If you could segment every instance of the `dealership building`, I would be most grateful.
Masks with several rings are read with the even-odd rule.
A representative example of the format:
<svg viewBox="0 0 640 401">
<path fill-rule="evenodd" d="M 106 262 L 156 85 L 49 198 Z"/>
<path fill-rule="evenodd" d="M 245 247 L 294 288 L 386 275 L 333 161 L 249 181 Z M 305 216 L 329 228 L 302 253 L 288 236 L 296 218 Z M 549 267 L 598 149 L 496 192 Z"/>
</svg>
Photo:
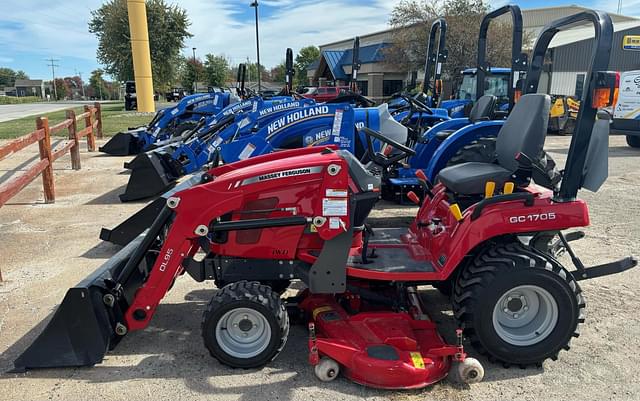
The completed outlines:
<svg viewBox="0 0 640 401">
<path fill-rule="evenodd" d="M 580 96 L 586 75 L 586 69 L 590 62 L 594 34 L 592 25 L 582 25 L 557 34 L 551 43 L 549 52 L 550 62 L 547 73 L 540 82 L 540 91 L 558 95 Z M 361 68 L 358 75 L 358 86 L 363 94 L 377 101 L 381 101 L 409 84 L 411 77 L 411 71 L 401 71 L 390 63 L 385 62 L 384 48 L 392 45 L 394 29 L 390 29 L 360 36 L 360 56 Z M 353 37 L 320 46 L 321 55 L 319 60 L 310 65 L 307 71 L 307 77 L 311 86 L 343 85 L 348 82 L 351 72 Z M 624 71 L 640 69 L 640 19 L 622 15 L 609 13 L 614 23 L 614 45 L 610 60 L 609 70 Z M 584 11 L 584 7 L 572 5 L 522 10 L 524 29 L 529 32 L 532 38 L 536 38 L 544 26 L 554 20 Z M 508 14 L 501 17 L 506 22 L 511 22 Z M 534 43 L 529 43 L 526 47 L 532 47 Z M 475 59 L 469 67 L 474 67 Z M 418 73 L 419 78 L 423 73 Z"/>
</svg>

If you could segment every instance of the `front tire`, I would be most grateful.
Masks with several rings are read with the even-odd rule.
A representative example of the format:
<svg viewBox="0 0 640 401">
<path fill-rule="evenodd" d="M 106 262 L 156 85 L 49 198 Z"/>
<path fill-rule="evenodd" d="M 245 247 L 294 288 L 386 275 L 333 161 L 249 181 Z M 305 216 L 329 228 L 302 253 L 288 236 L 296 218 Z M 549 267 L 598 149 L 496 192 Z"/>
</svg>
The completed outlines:
<svg viewBox="0 0 640 401">
<path fill-rule="evenodd" d="M 626 137 L 626 141 L 629 146 L 635 148 L 640 148 L 640 136 L 627 135 Z"/>
<path fill-rule="evenodd" d="M 555 360 L 562 349 L 568 350 L 571 337 L 578 337 L 577 326 L 584 321 L 583 314 L 585 305 L 580 288 L 572 275 L 551 257 L 530 247 L 517 243 L 495 245 L 482 253 L 460 274 L 453 299 L 453 307 L 456 318 L 477 351 L 504 365 L 539 365 L 548 358 Z"/>
<path fill-rule="evenodd" d="M 268 287 L 257 282 L 239 281 L 226 286 L 215 294 L 203 316 L 202 327 L 202 333 L 205 345 L 209 350 L 211 355 L 222 363 L 235 368 L 254 368 L 262 366 L 275 358 L 282 350 L 286 342 L 289 330 L 289 320 L 284 306 L 279 296 Z"/>
</svg>

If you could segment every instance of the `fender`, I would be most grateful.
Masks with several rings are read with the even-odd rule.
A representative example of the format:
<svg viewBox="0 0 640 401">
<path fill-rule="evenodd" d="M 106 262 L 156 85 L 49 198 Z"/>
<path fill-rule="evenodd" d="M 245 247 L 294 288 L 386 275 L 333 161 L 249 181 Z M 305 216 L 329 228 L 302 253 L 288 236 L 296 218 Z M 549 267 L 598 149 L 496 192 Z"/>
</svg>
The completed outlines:
<svg viewBox="0 0 640 401">
<path fill-rule="evenodd" d="M 427 167 L 437 149 L 441 146 L 442 142 L 436 138 L 436 134 L 445 130 L 457 130 L 471 124 L 468 118 L 457 118 L 439 122 L 423 134 L 422 140 L 415 145 L 416 154 L 409 159 L 409 165 L 414 169 L 423 169 Z"/>
<path fill-rule="evenodd" d="M 544 231 L 557 231 L 579 227 L 584 227 L 590 224 L 587 204 L 582 200 L 564 203 L 552 202 L 552 192 L 535 185 L 531 185 L 525 190 L 535 196 L 533 206 L 525 206 L 523 201 L 511 201 L 489 205 L 483 209 L 479 217 L 472 221 L 471 217 L 476 205 L 465 210 L 462 221 L 457 222 L 450 213 L 444 215 L 449 217 L 444 223 L 445 227 L 445 233 L 429 238 L 428 248 L 436 255 L 440 254 L 448 255 L 446 262 L 441 266 L 440 277 L 446 280 L 460 264 L 465 256 L 471 253 L 476 247 L 492 238 L 496 238 L 508 234 L 528 234 L 541 231 L 540 221 L 544 221 Z M 440 213 L 449 207 L 446 192 L 443 186 L 439 185 L 436 189 L 435 197 L 438 201 L 429 205 L 419 212 L 419 218 L 423 218 L 436 212 Z M 414 221 L 411 229 L 415 234 L 419 230 Z"/>
<path fill-rule="evenodd" d="M 456 154 L 458 150 L 475 140 L 477 140 L 482 137 L 496 137 L 505 121 L 501 120 L 499 121 L 486 121 L 478 122 L 472 125 L 467 126 L 460 129 L 444 140 L 434 153 L 427 166 L 425 173 L 431 182 L 435 182 L 436 177 L 440 170 L 446 166 L 448 160 Z"/>
</svg>

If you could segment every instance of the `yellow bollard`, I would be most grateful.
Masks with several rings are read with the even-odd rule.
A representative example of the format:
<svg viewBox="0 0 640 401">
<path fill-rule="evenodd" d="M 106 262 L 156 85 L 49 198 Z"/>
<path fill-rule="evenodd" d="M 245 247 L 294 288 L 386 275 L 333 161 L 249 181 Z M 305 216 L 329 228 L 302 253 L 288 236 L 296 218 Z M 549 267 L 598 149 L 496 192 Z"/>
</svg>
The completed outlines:
<svg viewBox="0 0 640 401">
<path fill-rule="evenodd" d="M 129 23 L 131 38 L 132 55 L 134 67 L 134 71 L 136 86 L 136 99 L 138 112 L 155 112 L 155 106 L 153 96 L 153 85 L 150 52 L 145 0 L 127 0 Z"/>
</svg>

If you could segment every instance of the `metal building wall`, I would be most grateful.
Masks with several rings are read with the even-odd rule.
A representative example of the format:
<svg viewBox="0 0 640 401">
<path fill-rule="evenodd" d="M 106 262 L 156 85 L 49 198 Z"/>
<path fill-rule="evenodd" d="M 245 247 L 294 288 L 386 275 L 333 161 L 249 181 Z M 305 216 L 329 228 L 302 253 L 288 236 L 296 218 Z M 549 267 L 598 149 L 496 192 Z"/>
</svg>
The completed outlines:
<svg viewBox="0 0 640 401">
<path fill-rule="evenodd" d="M 578 74 L 584 74 L 589 64 L 591 56 L 593 43 L 593 39 L 588 39 L 554 49 L 552 81 L 551 86 L 551 93 L 561 95 L 575 95 L 576 79 Z M 609 69 L 616 71 L 624 71 L 640 69 L 640 52 L 635 51 L 622 50 L 622 40 L 625 35 L 640 35 L 640 27 L 619 31 L 614 34 L 614 45 L 610 60 Z"/>
</svg>

